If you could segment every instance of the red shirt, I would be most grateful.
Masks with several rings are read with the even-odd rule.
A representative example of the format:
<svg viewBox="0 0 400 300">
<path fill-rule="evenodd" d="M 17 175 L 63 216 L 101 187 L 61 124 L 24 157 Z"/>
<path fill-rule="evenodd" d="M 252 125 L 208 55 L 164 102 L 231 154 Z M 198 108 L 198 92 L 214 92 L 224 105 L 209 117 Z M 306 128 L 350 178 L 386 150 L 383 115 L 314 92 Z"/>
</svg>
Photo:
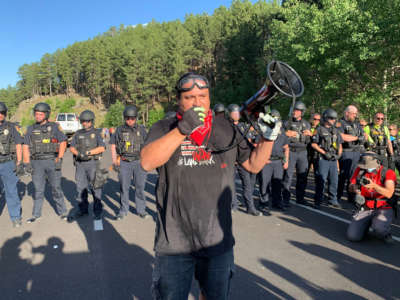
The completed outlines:
<svg viewBox="0 0 400 300">
<path fill-rule="evenodd" d="M 367 172 L 362 176 L 371 179 L 375 183 L 383 187 L 386 180 L 392 180 L 396 184 L 396 175 L 394 171 L 390 169 L 387 169 L 385 179 L 382 184 L 381 177 L 381 173 L 384 167 L 382 165 L 378 172 L 368 173 Z M 370 208 L 374 208 L 374 200 L 367 200 L 370 199 L 384 199 L 385 197 L 377 192 L 373 189 L 368 189 L 361 185 L 361 195 L 366 198 L 366 206 Z M 360 169 L 361 168 L 357 167 L 350 181 L 352 184 L 356 184 L 358 175 L 360 173 Z M 379 208 L 387 205 L 387 202 L 384 200 L 378 201 L 376 207 Z"/>
</svg>

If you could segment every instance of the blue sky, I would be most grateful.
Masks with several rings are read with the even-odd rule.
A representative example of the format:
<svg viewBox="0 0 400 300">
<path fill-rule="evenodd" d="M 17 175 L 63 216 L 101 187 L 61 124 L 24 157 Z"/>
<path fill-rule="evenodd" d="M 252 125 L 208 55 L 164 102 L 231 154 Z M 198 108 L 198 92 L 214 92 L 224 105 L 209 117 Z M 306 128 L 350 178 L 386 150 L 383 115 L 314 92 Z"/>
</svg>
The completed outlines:
<svg viewBox="0 0 400 300">
<path fill-rule="evenodd" d="M 44 53 L 52 53 L 59 48 L 63 48 L 77 41 L 82 41 L 95 36 L 106 31 L 112 26 L 142 24 L 146 23 L 154 19 L 159 22 L 181 19 L 183 20 L 186 14 L 192 13 L 197 14 L 205 12 L 211 15 L 216 8 L 223 5 L 229 7 L 232 0 L 210 0 L 194 1 L 172 0 L 159 1 L 153 0 L 132 1 L 112 0 L 98 0 L 94 1 L 80 0 L 55 1 L 43 0 L 14 0 L 12 1 L 3 1 L 0 16 L 0 88 L 5 88 L 9 85 L 14 85 L 19 80 L 17 73 L 18 68 L 25 63 L 31 63 L 39 60 Z"/>
</svg>

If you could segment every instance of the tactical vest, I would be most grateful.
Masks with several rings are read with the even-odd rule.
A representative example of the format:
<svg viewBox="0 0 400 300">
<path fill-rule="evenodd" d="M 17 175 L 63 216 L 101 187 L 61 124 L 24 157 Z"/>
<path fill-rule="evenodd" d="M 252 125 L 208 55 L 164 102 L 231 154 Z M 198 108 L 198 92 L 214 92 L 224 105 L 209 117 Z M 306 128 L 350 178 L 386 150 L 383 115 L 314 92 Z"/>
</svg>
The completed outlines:
<svg viewBox="0 0 400 300">
<path fill-rule="evenodd" d="M 139 159 L 141 147 L 144 143 L 144 138 L 141 132 L 141 128 L 138 126 L 131 127 L 124 125 L 119 128 L 118 133 L 116 137 L 117 141 L 116 142 L 117 153 L 122 156 L 127 158 L 131 158 L 135 160 Z"/>
<path fill-rule="evenodd" d="M 34 125 L 31 134 L 30 145 L 30 149 L 33 159 L 41 159 L 55 157 L 59 150 L 59 141 L 53 137 L 53 132 L 56 127 L 54 123 L 49 122 L 43 125 Z"/>
<path fill-rule="evenodd" d="M 341 123 L 344 131 L 342 132 L 345 134 L 358 137 L 358 140 L 350 142 L 343 142 L 343 149 L 351 149 L 355 151 L 359 151 L 361 146 L 364 141 L 364 136 L 363 131 L 361 127 L 358 123 L 354 122 L 349 122 L 344 119 L 340 121 Z"/>
<path fill-rule="evenodd" d="M 303 131 L 308 129 L 307 124 L 304 120 L 296 121 L 295 120 L 291 119 L 287 121 L 286 130 L 294 131 L 298 133 L 296 137 L 289 137 L 289 146 L 292 148 L 305 148 L 309 141 L 308 137 L 303 135 Z"/>
<path fill-rule="evenodd" d="M 398 136 L 395 136 L 393 141 L 392 142 L 393 149 L 395 157 L 396 156 L 400 156 L 400 135 L 396 135 Z"/>
<path fill-rule="evenodd" d="M 8 122 L 4 122 L 4 123 L 0 130 L 0 156 L 5 157 L 11 158 L 16 152 L 16 146 L 14 140 L 14 138 L 12 138 L 12 126 L 14 125 Z"/>
<path fill-rule="evenodd" d="M 318 129 L 319 137 L 319 146 L 326 152 L 333 154 L 338 154 L 339 146 L 338 142 L 339 138 L 339 134 L 340 134 L 337 128 L 333 127 L 328 128 L 324 126 L 320 126 Z"/>
<path fill-rule="evenodd" d="M 76 132 L 76 143 L 75 147 L 78 152 L 82 153 L 86 153 L 98 147 L 99 146 L 97 140 L 98 134 L 99 136 L 99 131 L 96 129 L 92 127 L 92 128 L 88 130 L 84 129 L 81 129 Z M 93 159 L 97 160 L 100 158 L 101 154 L 97 154 L 89 157 L 91 158 L 89 159 Z"/>
<path fill-rule="evenodd" d="M 377 127 L 374 125 L 369 125 L 369 134 L 375 144 L 372 146 L 372 150 L 378 152 L 378 154 L 382 154 L 386 151 L 388 143 L 387 138 L 386 126 L 381 126 Z"/>
</svg>

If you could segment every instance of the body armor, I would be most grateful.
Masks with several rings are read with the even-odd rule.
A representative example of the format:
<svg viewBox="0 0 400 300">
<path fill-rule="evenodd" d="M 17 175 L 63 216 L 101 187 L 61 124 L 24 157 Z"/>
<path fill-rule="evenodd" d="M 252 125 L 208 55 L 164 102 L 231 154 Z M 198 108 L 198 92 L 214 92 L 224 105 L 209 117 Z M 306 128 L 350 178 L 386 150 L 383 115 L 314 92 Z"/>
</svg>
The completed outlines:
<svg viewBox="0 0 400 300">
<path fill-rule="evenodd" d="M 80 153 L 86 153 L 98 147 L 97 136 L 99 134 L 98 130 L 92 127 L 90 130 L 82 129 L 78 130 L 76 134 L 76 150 Z M 89 157 L 89 160 L 93 159 L 98 160 L 100 156 L 102 155 L 98 154 Z"/>
<path fill-rule="evenodd" d="M 3 158 L 12 159 L 16 152 L 16 146 L 14 140 L 12 136 L 12 124 L 8 122 L 4 122 L 4 125 L 1 127 L 0 132 L 0 159 L 5 159 Z"/>
<path fill-rule="evenodd" d="M 339 146 L 338 141 L 339 137 L 338 137 L 340 133 L 339 132 L 337 128 L 333 127 L 328 128 L 324 126 L 320 126 L 319 128 L 318 126 L 319 139 L 320 137 L 319 145 L 324 151 L 329 153 L 332 154 L 338 154 Z"/>
<path fill-rule="evenodd" d="M 370 131 L 370 136 L 372 139 L 374 143 L 375 144 L 371 146 L 372 150 L 373 151 L 380 155 L 382 155 L 386 153 L 386 151 L 388 143 L 387 138 L 387 134 L 385 128 L 385 126 L 380 126 L 378 127 L 374 125 L 369 125 Z"/>
<path fill-rule="evenodd" d="M 130 127 L 126 125 L 121 126 L 118 134 L 116 138 L 117 138 L 116 145 L 117 149 L 117 153 L 121 156 L 133 160 L 139 160 L 141 147 L 144 143 L 144 138 L 139 127 L 139 126 Z"/>
<path fill-rule="evenodd" d="M 33 129 L 31 133 L 31 140 L 30 149 L 33 159 L 45 159 L 55 157 L 58 152 L 59 148 L 59 141 L 53 137 L 53 132 L 56 127 L 54 123 L 47 123 L 43 125 L 33 125 Z"/>
<path fill-rule="evenodd" d="M 358 140 L 351 142 L 343 142 L 343 149 L 350 149 L 356 151 L 360 151 L 361 146 L 364 142 L 364 132 L 359 124 L 360 123 L 353 122 L 349 122 L 344 119 L 343 119 L 339 122 L 341 122 L 344 132 L 343 133 L 348 135 L 357 136 Z"/>
<path fill-rule="evenodd" d="M 400 156 L 400 135 L 396 135 L 394 138 L 394 140 L 392 140 L 392 143 L 394 154 L 397 158 L 398 157 Z"/>
<path fill-rule="evenodd" d="M 303 131 L 308 129 L 307 124 L 304 120 L 294 121 L 296 120 L 289 120 L 286 125 L 286 130 L 294 131 L 298 133 L 296 137 L 289 137 L 289 146 L 292 148 L 305 148 L 308 143 L 309 143 L 309 139 L 307 136 L 303 135 Z"/>
</svg>

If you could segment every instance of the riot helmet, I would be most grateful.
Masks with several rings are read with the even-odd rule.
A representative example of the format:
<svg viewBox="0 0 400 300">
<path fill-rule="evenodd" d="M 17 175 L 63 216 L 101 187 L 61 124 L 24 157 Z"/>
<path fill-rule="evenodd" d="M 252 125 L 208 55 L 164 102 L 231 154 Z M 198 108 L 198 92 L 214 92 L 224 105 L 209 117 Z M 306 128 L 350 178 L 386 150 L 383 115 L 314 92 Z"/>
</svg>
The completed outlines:
<svg viewBox="0 0 400 300">
<path fill-rule="evenodd" d="M 8 109 L 4 102 L 0 102 L 0 113 L 4 114 L 6 117 Z"/>
<path fill-rule="evenodd" d="M 90 110 L 86 110 L 82 112 L 81 113 L 79 118 L 81 123 L 84 121 L 91 121 L 93 123 L 95 119 L 95 117 L 94 113 Z"/>
<path fill-rule="evenodd" d="M 45 113 L 45 114 L 47 120 L 49 118 L 51 109 L 49 104 L 42 102 L 40 102 L 35 105 L 33 109 L 33 112 L 41 112 Z"/>
<path fill-rule="evenodd" d="M 137 116 L 137 107 L 134 105 L 129 105 L 131 106 L 126 106 L 123 112 L 123 117 L 125 118 L 129 117 L 136 118 Z"/>
<path fill-rule="evenodd" d="M 225 106 L 221 103 L 217 103 L 214 107 L 213 109 L 215 113 L 223 113 L 225 110 Z"/>
<path fill-rule="evenodd" d="M 325 110 L 322 115 L 323 121 L 326 122 L 329 120 L 327 119 L 337 119 L 338 117 L 337 112 L 334 110 L 330 108 L 329 108 Z"/>
<path fill-rule="evenodd" d="M 240 109 L 239 105 L 235 104 L 230 104 L 228 107 L 228 111 L 231 112 L 239 112 L 240 110 Z"/>
</svg>

